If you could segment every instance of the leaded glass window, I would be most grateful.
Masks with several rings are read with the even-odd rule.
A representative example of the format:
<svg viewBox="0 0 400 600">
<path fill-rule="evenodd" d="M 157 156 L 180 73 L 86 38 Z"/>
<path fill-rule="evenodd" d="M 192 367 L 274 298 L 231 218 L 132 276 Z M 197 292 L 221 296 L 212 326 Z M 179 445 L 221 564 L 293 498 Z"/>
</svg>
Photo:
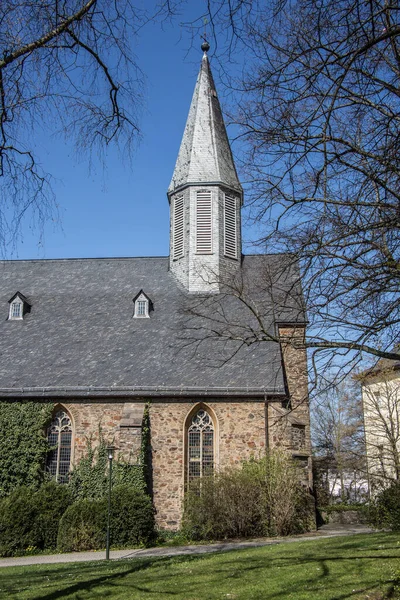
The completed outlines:
<svg viewBox="0 0 400 600">
<path fill-rule="evenodd" d="M 213 474 L 214 464 L 214 427 L 213 422 L 209 414 L 204 409 L 200 409 L 192 418 L 188 430 L 188 456 L 187 460 L 188 470 L 188 482 L 200 477 Z"/>
<path fill-rule="evenodd" d="M 59 410 L 54 416 L 48 431 L 48 442 L 51 449 L 47 458 L 47 470 L 56 481 L 60 483 L 66 483 L 68 480 L 71 458 L 72 434 L 72 424 L 69 416 L 64 410 Z"/>
</svg>

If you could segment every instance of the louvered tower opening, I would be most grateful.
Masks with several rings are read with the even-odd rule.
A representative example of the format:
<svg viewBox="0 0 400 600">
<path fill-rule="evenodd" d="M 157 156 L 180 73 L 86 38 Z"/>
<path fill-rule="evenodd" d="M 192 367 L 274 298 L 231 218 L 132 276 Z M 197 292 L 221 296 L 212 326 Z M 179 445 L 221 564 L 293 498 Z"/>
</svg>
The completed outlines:
<svg viewBox="0 0 400 600">
<path fill-rule="evenodd" d="M 173 259 L 176 260 L 184 256 L 184 199 L 183 195 L 178 195 L 180 196 L 175 197 L 173 205 Z"/>
<path fill-rule="evenodd" d="M 212 200 L 211 191 L 197 191 L 196 198 L 196 254 L 211 254 L 213 250 L 212 247 Z"/>
<path fill-rule="evenodd" d="M 231 196 L 225 195 L 224 208 L 224 255 L 230 258 L 236 259 L 238 258 L 237 227 L 237 199 Z"/>
</svg>

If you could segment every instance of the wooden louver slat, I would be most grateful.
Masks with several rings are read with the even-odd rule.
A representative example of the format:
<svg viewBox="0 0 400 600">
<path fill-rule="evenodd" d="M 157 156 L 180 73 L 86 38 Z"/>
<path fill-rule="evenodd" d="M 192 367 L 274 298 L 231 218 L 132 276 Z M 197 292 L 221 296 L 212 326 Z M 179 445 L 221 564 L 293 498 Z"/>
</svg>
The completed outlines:
<svg viewBox="0 0 400 600">
<path fill-rule="evenodd" d="M 237 226 L 236 203 L 236 198 L 225 195 L 224 216 L 224 252 L 227 257 L 237 259 Z"/>
<path fill-rule="evenodd" d="M 173 259 L 178 259 L 184 256 L 184 200 L 183 195 L 180 195 L 175 198 L 174 203 L 173 226 Z"/>
<path fill-rule="evenodd" d="M 199 254 L 208 254 L 212 253 L 212 202 L 211 191 L 203 191 L 201 192 L 197 192 L 196 213 L 196 252 Z"/>
</svg>

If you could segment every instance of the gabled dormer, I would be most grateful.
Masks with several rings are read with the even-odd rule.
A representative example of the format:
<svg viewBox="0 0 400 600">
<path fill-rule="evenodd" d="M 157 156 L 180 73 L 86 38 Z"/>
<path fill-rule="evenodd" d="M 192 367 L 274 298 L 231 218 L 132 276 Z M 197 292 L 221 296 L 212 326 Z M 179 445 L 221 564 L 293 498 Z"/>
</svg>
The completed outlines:
<svg viewBox="0 0 400 600">
<path fill-rule="evenodd" d="M 31 309 L 31 305 L 23 294 L 17 291 L 12 298 L 8 301 L 10 306 L 9 307 L 9 313 L 8 320 L 23 320 L 25 314 L 29 313 Z"/>
<path fill-rule="evenodd" d="M 241 221 L 240 210 L 242 205 L 243 193 L 237 174 L 207 54 L 209 46 L 206 42 L 201 46 L 204 53 L 172 179 L 168 191 L 171 218 L 170 237 L 170 269 L 189 292 L 218 292 L 225 276 L 240 267 L 241 255 Z"/>
<path fill-rule="evenodd" d="M 133 318 L 150 318 L 150 312 L 154 309 L 150 298 L 145 293 L 142 289 L 133 299 L 134 305 L 134 309 Z"/>
</svg>

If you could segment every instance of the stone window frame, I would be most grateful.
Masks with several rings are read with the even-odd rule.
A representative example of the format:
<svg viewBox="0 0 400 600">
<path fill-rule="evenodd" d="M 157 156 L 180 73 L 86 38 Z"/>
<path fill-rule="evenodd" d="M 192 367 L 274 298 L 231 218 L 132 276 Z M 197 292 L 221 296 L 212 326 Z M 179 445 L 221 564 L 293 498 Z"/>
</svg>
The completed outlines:
<svg viewBox="0 0 400 600">
<path fill-rule="evenodd" d="M 189 454 L 190 449 L 189 442 L 189 435 L 194 417 L 201 411 L 205 411 L 210 419 L 213 427 L 213 464 L 212 473 L 215 473 L 219 463 L 219 427 L 216 415 L 212 408 L 207 405 L 202 403 L 197 403 L 191 410 L 185 419 L 184 430 L 184 482 L 187 487 L 191 481 L 199 481 L 203 475 L 202 470 L 202 463 L 200 466 L 200 475 L 198 476 L 191 477 L 189 471 L 190 467 Z M 201 446 L 201 453 L 203 448 Z"/>
<path fill-rule="evenodd" d="M 62 405 L 57 405 L 54 409 L 52 415 L 52 419 L 47 429 L 46 433 L 48 442 L 52 449 L 49 452 L 46 459 L 46 470 L 57 483 L 68 483 L 70 473 L 73 462 L 74 438 L 75 427 L 73 419 L 69 410 Z M 69 450 L 68 470 L 60 473 L 60 467 L 67 462 L 63 460 L 62 453 L 65 449 Z M 64 446 L 61 442 L 61 433 L 70 433 L 69 443 Z M 58 434 L 57 444 L 51 446 L 51 441 L 50 436 L 55 433 Z M 55 472 L 52 465 L 54 465 L 54 452 L 56 452 L 55 467 Z"/>
</svg>

